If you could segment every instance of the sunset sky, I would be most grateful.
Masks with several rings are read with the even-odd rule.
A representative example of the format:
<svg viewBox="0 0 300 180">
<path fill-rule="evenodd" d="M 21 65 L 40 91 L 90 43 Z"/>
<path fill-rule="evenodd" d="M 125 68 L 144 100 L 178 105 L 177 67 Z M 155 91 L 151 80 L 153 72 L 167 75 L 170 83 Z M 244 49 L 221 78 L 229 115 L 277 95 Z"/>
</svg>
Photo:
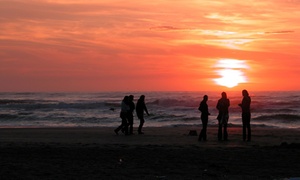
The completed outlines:
<svg viewBox="0 0 300 180">
<path fill-rule="evenodd" d="M 0 91 L 4 92 L 11 91 L 186 91 L 241 90 L 245 88 L 251 91 L 258 90 L 300 90 L 300 0 L 259 0 L 255 1 L 217 0 L 155 0 L 151 1 L 135 0 L 124 1 L 120 0 L 0 0 Z"/>
</svg>

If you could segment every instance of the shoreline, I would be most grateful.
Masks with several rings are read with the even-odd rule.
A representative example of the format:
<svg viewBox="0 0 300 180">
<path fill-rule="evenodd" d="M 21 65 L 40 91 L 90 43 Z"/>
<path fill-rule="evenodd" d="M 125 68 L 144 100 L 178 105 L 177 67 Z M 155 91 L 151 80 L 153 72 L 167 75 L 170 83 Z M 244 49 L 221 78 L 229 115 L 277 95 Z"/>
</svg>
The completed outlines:
<svg viewBox="0 0 300 180">
<path fill-rule="evenodd" d="M 122 134 L 115 135 L 112 128 L 39 128 L 17 129 L 0 129 L 0 146 L 1 162 L 0 179 L 148 179 L 152 180 L 163 179 L 281 179 L 293 177 L 300 177 L 300 131 L 287 129 L 261 128 L 252 128 L 252 142 L 242 142 L 241 127 L 228 127 L 229 141 L 223 142 L 217 141 L 217 127 L 208 127 L 208 142 L 198 142 L 198 136 L 188 136 L 190 130 L 196 130 L 198 135 L 201 128 L 197 126 L 189 127 L 155 128 L 147 127 L 143 129 L 146 134 L 126 136 Z"/>
<path fill-rule="evenodd" d="M 83 143 L 87 144 L 91 143 L 98 144 L 132 144 L 141 145 L 150 144 L 199 145 L 198 136 L 202 127 L 194 126 L 182 126 L 178 127 L 144 127 L 143 130 L 146 134 L 142 135 L 138 135 L 135 127 L 134 129 L 135 135 L 126 136 L 119 131 L 119 136 L 115 134 L 112 127 L 64 127 L 26 128 L 0 128 L 0 143 L 18 143 L 22 142 L 24 143 L 28 142 L 37 143 L 47 143 L 51 142 L 56 143 Z M 275 128 L 265 127 L 252 127 L 252 141 L 247 143 L 242 141 L 242 127 L 230 126 L 228 128 L 228 142 L 219 142 L 217 139 L 217 134 L 218 128 L 214 126 L 209 126 L 207 129 L 207 135 L 208 139 L 207 142 L 203 142 L 205 146 L 218 146 L 224 144 L 230 144 L 238 146 L 250 145 L 253 146 L 272 146 L 279 145 L 283 143 L 300 143 L 300 130 L 298 129 Z M 190 136 L 188 132 L 192 130 L 197 132 L 197 136 Z"/>
<path fill-rule="evenodd" d="M 98 128 L 115 128 L 119 126 L 120 125 L 119 123 L 114 126 L 97 126 L 93 125 L 89 126 L 85 125 L 85 126 L 39 126 L 30 125 L 26 126 L 16 126 L 10 125 L 0 126 L 0 130 L 3 129 L 57 129 L 65 128 L 68 129 L 80 129 L 85 128 L 89 129 Z M 177 124 L 171 125 L 154 126 L 148 125 L 144 125 L 144 128 L 181 128 L 196 127 L 201 128 L 202 126 L 202 124 L 200 123 L 198 124 L 181 124 L 175 125 Z M 271 126 L 264 124 L 251 124 L 251 128 L 257 128 L 276 129 L 285 129 L 300 130 L 300 128 L 298 127 L 287 127 Z M 242 128 L 242 124 L 233 124 L 229 123 L 228 126 L 230 128 Z M 208 124 L 208 127 L 218 128 L 218 124 Z M 134 129 L 138 127 L 138 122 L 137 123 L 136 121 Z"/>
</svg>

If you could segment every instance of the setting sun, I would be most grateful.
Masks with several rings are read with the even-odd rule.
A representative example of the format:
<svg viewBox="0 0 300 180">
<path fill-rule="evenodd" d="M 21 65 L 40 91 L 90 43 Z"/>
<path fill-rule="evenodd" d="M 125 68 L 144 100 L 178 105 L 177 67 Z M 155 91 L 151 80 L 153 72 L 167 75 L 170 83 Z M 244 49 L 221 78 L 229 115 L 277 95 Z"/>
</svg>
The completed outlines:
<svg viewBox="0 0 300 180">
<path fill-rule="evenodd" d="M 250 68 L 246 65 L 245 61 L 241 60 L 227 59 L 223 59 L 218 61 L 215 67 L 219 69 L 216 71 L 219 76 L 222 76 L 219 78 L 213 80 L 217 83 L 216 84 L 230 88 L 234 87 L 241 83 L 246 83 L 247 81 L 247 79 L 242 70 L 242 69 L 246 69 Z"/>
</svg>

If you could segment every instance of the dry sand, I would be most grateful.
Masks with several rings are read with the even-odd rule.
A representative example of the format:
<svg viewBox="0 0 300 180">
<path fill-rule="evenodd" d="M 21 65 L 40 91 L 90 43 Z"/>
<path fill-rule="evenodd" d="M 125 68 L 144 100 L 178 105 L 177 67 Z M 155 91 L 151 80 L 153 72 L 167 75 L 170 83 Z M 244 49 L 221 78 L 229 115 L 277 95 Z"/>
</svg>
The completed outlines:
<svg viewBox="0 0 300 180">
<path fill-rule="evenodd" d="M 197 130 L 199 135 L 200 127 L 188 127 L 159 128 L 149 127 L 144 128 L 145 135 L 138 135 L 124 136 L 123 134 L 115 135 L 112 128 L 70 128 L 0 129 L 0 179 L 119 179 L 169 179 L 287 179 L 293 177 L 300 177 L 300 131 L 291 129 L 279 129 L 254 127 L 252 131 L 252 142 L 242 142 L 241 127 L 229 127 L 229 142 L 217 142 L 217 127 L 208 127 L 208 142 L 197 142 L 197 136 L 188 136 L 190 130 Z"/>
</svg>

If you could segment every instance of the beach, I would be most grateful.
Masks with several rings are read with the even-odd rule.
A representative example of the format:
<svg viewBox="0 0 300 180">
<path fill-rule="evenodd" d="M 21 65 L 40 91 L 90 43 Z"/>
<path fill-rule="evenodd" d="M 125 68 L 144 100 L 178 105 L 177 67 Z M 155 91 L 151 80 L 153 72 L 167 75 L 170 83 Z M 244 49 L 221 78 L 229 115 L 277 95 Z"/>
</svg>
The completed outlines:
<svg viewBox="0 0 300 180">
<path fill-rule="evenodd" d="M 189 130 L 196 130 L 199 135 L 200 127 L 187 126 L 185 127 L 144 127 L 145 135 L 136 134 L 128 136 L 114 134 L 113 128 L 20 128 L 0 129 L 0 150 L 1 158 L 0 179 L 282 179 L 294 177 L 300 177 L 300 130 L 257 127 L 253 128 L 252 142 L 242 142 L 241 127 L 229 127 L 229 141 L 223 142 L 217 141 L 217 127 L 208 127 L 208 142 L 198 142 L 198 137 L 189 135 Z"/>
</svg>

